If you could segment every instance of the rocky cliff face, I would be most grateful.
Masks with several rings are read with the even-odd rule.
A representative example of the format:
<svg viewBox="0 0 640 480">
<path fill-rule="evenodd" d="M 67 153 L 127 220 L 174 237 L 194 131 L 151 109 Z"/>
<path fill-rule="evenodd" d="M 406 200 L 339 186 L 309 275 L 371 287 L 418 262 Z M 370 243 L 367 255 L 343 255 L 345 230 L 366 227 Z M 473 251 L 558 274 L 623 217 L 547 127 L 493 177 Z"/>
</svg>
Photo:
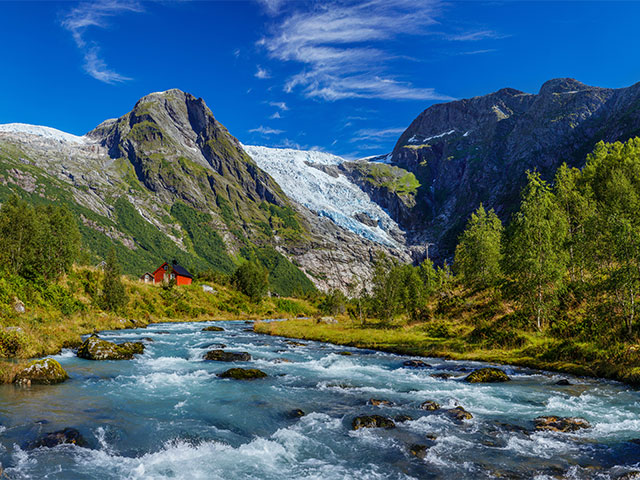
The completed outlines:
<svg viewBox="0 0 640 480">
<path fill-rule="evenodd" d="M 612 141 L 625 140 L 640 133 L 640 84 L 617 90 L 587 86 L 573 79 L 555 79 L 545 83 L 537 94 L 530 94 L 507 88 L 488 95 L 431 106 L 417 117 L 399 139 L 393 151 L 391 163 L 414 173 L 420 185 L 416 193 L 416 203 L 410 215 L 403 215 L 398 222 L 410 233 L 413 242 L 431 241 L 435 243 L 434 254 L 442 259 L 451 255 L 458 236 L 472 211 L 482 202 L 507 221 L 519 204 L 519 194 L 525 182 L 527 170 L 538 169 L 546 179 L 552 179 L 555 171 L 564 161 L 573 166 L 582 166 L 588 153 L 599 140 Z"/>
</svg>

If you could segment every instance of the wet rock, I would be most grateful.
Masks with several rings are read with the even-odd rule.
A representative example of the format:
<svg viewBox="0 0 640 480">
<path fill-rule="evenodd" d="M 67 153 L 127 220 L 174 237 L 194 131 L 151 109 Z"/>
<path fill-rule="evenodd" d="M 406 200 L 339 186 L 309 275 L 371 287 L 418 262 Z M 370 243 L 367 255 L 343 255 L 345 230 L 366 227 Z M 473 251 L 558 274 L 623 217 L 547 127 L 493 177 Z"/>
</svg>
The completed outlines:
<svg viewBox="0 0 640 480">
<path fill-rule="evenodd" d="M 585 420 L 580 418 L 574 417 L 541 416 L 534 419 L 534 425 L 536 430 L 541 431 L 550 431 L 566 433 L 567 432 L 572 432 L 583 429 L 589 428 L 592 426 Z"/>
<path fill-rule="evenodd" d="M 409 452 L 414 456 L 420 459 L 424 459 L 429 448 L 429 446 L 421 444 L 414 444 L 409 447 Z"/>
<path fill-rule="evenodd" d="M 288 340 L 284 342 L 292 346 L 297 347 L 303 346 L 307 346 L 307 344 L 305 343 L 294 341 Z"/>
<path fill-rule="evenodd" d="M 372 415 L 370 416 L 359 416 L 353 419 L 352 424 L 352 429 L 357 430 L 361 428 L 395 428 L 395 423 L 389 418 L 378 415 Z"/>
<path fill-rule="evenodd" d="M 419 407 L 420 409 L 428 411 L 434 411 L 439 409 L 440 405 L 437 403 L 433 401 L 424 401 Z"/>
<path fill-rule="evenodd" d="M 392 406 L 393 402 L 386 400 L 372 398 L 368 400 L 368 404 L 375 406 Z"/>
<path fill-rule="evenodd" d="M 250 325 L 256 323 L 253 321 L 244 321 L 245 324 Z"/>
<path fill-rule="evenodd" d="M 78 348 L 77 355 L 78 357 L 91 360 L 121 360 L 133 358 L 133 354 L 144 352 L 144 345 L 140 342 L 126 342 L 120 345 L 101 339 L 96 335 L 92 335 Z"/>
<path fill-rule="evenodd" d="M 414 420 L 412 419 L 414 418 L 408 415 L 398 415 L 394 417 L 394 421 L 400 423 L 401 423 Z"/>
<path fill-rule="evenodd" d="M 347 356 L 352 356 L 353 354 L 352 352 L 346 351 L 342 351 L 337 353 L 338 355 Z"/>
<path fill-rule="evenodd" d="M 26 449 L 32 449 L 44 447 L 49 448 L 64 444 L 71 444 L 81 446 L 85 446 L 88 444 L 77 429 L 71 428 L 66 428 L 59 431 L 48 433 L 36 440 L 27 444 Z"/>
<path fill-rule="evenodd" d="M 44 384 L 49 385 L 63 382 L 69 378 L 67 373 L 57 361 L 48 357 L 47 359 L 37 360 L 33 361 L 16 375 L 15 383 L 26 385 L 35 384 Z"/>
<path fill-rule="evenodd" d="M 555 383 L 555 385 L 560 386 L 571 386 L 572 384 L 566 379 L 561 379 Z"/>
<path fill-rule="evenodd" d="M 436 374 L 431 374 L 430 376 L 437 379 L 441 379 L 445 380 L 450 378 L 454 375 L 447 373 L 434 373 Z"/>
<path fill-rule="evenodd" d="M 154 339 L 150 337 L 143 337 L 141 340 L 141 341 L 150 343 L 154 342 Z"/>
<path fill-rule="evenodd" d="M 242 361 L 251 361 L 251 355 L 247 352 L 228 352 L 221 350 L 211 350 L 204 355 L 204 360 L 217 361 L 227 362 Z"/>
<path fill-rule="evenodd" d="M 499 369 L 495 368 L 480 368 L 482 369 L 475 370 L 464 379 L 466 382 L 473 383 L 490 383 L 505 382 L 510 381 L 510 379 L 505 372 Z"/>
<path fill-rule="evenodd" d="M 299 409 L 294 409 L 290 411 L 289 410 L 288 416 L 291 418 L 300 418 L 304 416 L 305 416 L 305 412 L 303 410 Z"/>
<path fill-rule="evenodd" d="M 337 324 L 338 322 L 334 317 L 330 316 L 323 316 L 325 317 L 320 317 L 317 321 L 317 323 L 328 324 Z"/>
<path fill-rule="evenodd" d="M 165 330 L 159 330 L 161 331 L 156 331 L 152 333 L 165 335 L 167 334 L 171 334 L 172 332 Z"/>
<path fill-rule="evenodd" d="M 432 366 L 421 360 L 409 360 L 403 362 L 403 366 L 409 368 L 429 368 Z"/>
<path fill-rule="evenodd" d="M 216 326 L 209 326 L 203 328 L 202 331 L 209 332 L 215 332 L 224 331 L 224 328 Z"/>
<path fill-rule="evenodd" d="M 472 419 L 473 415 L 465 410 L 462 406 L 458 406 L 452 409 L 445 410 L 445 413 L 452 418 L 457 421 L 462 421 Z"/>
<path fill-rule="evenodd" d="M 255 379 L 264 378 L 268 376 L 266 373 L 258 369 L 253 368 L 249 369 L 239 368 L 232 368 L 228 370 L 217 375 L 222 378 L 226 378 L 238 380 L 251 380 Z"/>
</svg>

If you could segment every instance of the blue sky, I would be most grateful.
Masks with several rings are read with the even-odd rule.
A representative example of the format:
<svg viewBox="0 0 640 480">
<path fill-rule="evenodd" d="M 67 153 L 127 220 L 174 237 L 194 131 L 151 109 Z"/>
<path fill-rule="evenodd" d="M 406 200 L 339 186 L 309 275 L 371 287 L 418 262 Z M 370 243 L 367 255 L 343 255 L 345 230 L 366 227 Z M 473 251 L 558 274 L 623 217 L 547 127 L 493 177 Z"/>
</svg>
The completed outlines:
<svg viewBox="0 0 640 480">
<path fill-rule="evenodd" d="M 179 88 L 204 99 L 217 117 L 242 143 L 323 150 L 352 158 L 390 152 L 400 134 L 420 112 L 435 102 L 481 95 L 507 86 L 534 93 L 551 77 L 572 77 L 589 84 L 607 87 L 624 87 L 640 81 L 640 29 L 636 28 L 640 13 L 639 2 L 443 2 L 432 0 L 386 0 L 319 2 L 271 0 L 229 2 L 104 0 L 92 2 L 0 2 L 0 87 L 3 93 L 0 105 L 0 123 L 20 122 L 45 125 L 82 135 L 105 119 L 126 114 L 139 98 L 150 92 Z"/>
</svg>

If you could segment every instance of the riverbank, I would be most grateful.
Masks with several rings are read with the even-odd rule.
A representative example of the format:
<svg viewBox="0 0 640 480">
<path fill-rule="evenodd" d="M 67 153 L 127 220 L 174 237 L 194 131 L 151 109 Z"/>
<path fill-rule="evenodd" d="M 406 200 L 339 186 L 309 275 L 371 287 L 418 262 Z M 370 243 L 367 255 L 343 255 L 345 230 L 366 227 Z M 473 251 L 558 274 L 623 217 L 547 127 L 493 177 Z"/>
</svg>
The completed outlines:
<svg viewBox="0 0 640 480">
<path fill-rule="evenodd" d="M 258 333 L 304 340 L 310 340 L 400 354 L 458 360 L 482 361 L 504 365 L 512 365 L 569 374 L 621 381 L 636 387 L 640 386 L 640 358 L 634 346 L 627 346 L 623 349 L 601 348 L 589 343 L 568 342 L 552 338 L 539 332 L 521 334 L 517 347 L 512 348 L 495 346 L 489 348 L 481 342 L 471 342 L 473 328 L 455 322 L 411 325 L 404 323 L 397 323 L 390 326 L 373 323 L 363 325 L 351 322 L 348 318 L 340 318 L 337 324 L 320 323 L 312 319 L 297 319 L 275 322 L 256 322 L 254 330 Z"/>
</svg>

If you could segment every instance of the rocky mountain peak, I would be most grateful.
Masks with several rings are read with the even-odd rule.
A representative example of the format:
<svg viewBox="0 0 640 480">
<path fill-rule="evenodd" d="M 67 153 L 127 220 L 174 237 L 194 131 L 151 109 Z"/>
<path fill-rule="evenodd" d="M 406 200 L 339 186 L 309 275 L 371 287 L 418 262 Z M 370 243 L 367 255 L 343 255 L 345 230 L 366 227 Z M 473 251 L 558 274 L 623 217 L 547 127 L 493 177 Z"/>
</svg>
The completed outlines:
<svg viewBox="0 0 640 480">
<path fill-rule="evenodd" d="M 553 94 L 572 93 L 576 93 L 585 90 L 597 89 L 597 87 L 591 87 L 572 78 L 559 78 L 555 79 L 552 79 L 544 83 L 540 88 L 539 95 L 544 96 Z"/>
</svg>

